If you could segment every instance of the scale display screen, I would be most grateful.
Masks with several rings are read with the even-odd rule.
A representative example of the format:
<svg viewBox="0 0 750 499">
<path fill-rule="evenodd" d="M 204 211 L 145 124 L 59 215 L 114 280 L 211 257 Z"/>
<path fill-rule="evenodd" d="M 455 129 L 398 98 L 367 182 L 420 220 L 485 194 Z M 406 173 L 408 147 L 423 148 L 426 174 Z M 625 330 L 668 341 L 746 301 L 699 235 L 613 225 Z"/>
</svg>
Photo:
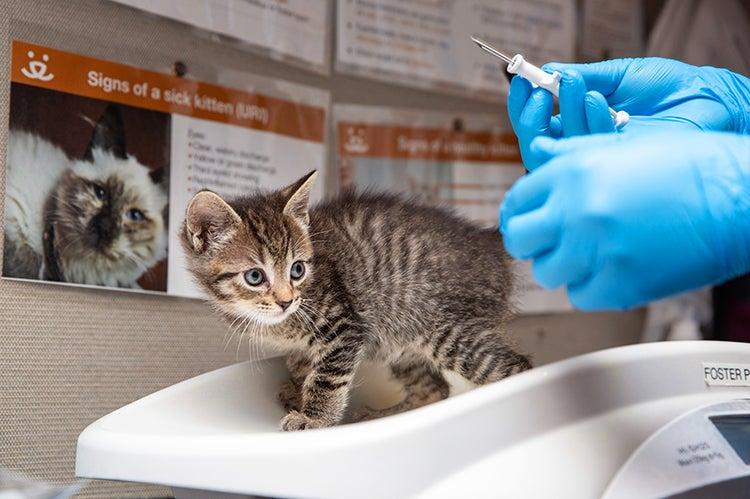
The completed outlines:
<svg viewBox="0 0 750 499">
<path fill-rule="evenodd" d="M 711 421 L 734 450 L 746 465 L 750 464 L 750 415 L 730 415 L 714 416 L 708 417 Z"/>
</svg>

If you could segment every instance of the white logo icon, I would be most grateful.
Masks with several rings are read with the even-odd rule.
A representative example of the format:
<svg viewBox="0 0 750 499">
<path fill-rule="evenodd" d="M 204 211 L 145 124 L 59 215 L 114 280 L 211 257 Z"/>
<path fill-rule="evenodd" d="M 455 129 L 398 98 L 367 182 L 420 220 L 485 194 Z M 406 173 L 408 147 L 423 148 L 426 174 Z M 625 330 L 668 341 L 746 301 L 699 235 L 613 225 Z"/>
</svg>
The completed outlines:
<svg viewBox="0 0 750 499">
<path fill-rule="evenodd" d="M 347 138 L 343 148 L 348 152 L 360 154 L 367 152 L 370 148 L 365 139 L 365 131 L 362 129 L 356 129 L 351 127 L 347 129 Z"/>
<path fill-rule="evenodd" d="M 35 56 L 34 51 L 29 51 L 27 54 L 30 60 L 28 64 L 28 69 L 25 67 L 21 69 L 22 74 L 29 78 L 44 81 L 49 81 L 54 78 L 54 74 L 51 73 L 47 74 L 47 70 L 48 68 L 46 63 L 49 61 L 49 57 L 46 53 L 42 55 L 42 61 L 37 61 L 33 60 Z"/>
</svg>

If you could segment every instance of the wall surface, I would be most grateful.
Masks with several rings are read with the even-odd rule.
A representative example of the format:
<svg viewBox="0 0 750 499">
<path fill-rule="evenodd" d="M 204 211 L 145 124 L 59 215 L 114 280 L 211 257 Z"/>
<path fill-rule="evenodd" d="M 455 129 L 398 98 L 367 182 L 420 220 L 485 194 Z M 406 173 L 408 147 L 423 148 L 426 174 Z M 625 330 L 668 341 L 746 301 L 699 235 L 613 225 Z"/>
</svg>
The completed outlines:
<svg viewBox="0 0 750 499">
<path fill-rule="evenodd" d="M 0 280 L 0 467 L 22 471 L 37 478 L 66 483 L 73 481 L 75 441 L 79 432 L 93 420 L 129 402 L 168 385 L 248 356 L 244 347 L 238 355 L 233 348 L 222 350 L 225 328 L 204 304 L 190 300 Z M 16 38 L 165 72 L 177 59 L 185 62 L 193 78 L 215 82 L 218 68 L 285 79 L 330 90 L 334 101 L 463 112 L 496 110 L 501 120 L 502 106 L 343 76 L 324 77 L 278 63 L 194 33 L 191 28 L 101 0 L 3 0 L 0 4 L 0 75 L 9 75 L 10 41 Z M 637 341 L 643 315 L 637 312 L 626 314 L 571 314 L 525 317 L 515 321 L 513 332 L 523 347 L 541 363 L 604 347 Z M 83 497 L 164 496 L 170 492 L 164 488 L 99 482 L 87 484 Z M 6 76 L 0 79 L 0 154 L 3 178 L 7 134 L 9 82 Z"/>
</svg>

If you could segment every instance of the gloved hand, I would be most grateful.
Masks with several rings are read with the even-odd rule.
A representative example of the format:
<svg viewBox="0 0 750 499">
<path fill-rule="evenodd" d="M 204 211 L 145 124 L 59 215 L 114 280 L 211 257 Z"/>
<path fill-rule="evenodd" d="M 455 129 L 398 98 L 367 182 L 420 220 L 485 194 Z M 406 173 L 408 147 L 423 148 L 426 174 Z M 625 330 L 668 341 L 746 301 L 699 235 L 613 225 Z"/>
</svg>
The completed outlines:
<svg viewBox="0 0 750 499">
<path fill-rule="evenodd" d="M 628 137 L 620 133 L 556 140 L 541 137 L 532 142 L 530 152 L 542 166 L 516 182 L 507 195 L 501 209 L 501 229 L 508 252 L 516 258 L 533 260 L 532 268 L 535 279 L 545 288 L 567 287 L 570 300 L 581 309 L 626 308 L 679 292 L 726 280 L 750 270 L 750 137 L 718 132 L 674 131 Z"/>
<path fill-rule="evenodd" d="M 529 150 L 530 142 L 538 136 L 543 136 L 556 138 L 614 131 L 614 125 L 608 110 L 607 103 L 603 96 L 597 92 L 588 92 L 582 76 L 575 70 L 562 71 L 559 96 L 560 115 L 552 117 L 554 103 L 552 94 L 541 88 L 533 88 L 530 82 L 521 76 L 516 76 L 512 79 L 507 102 L 509 118 L 514 131 L 517 136 L 523 162 L 527 169 L 532 170 L 538 166 Z"/>
<path fill-rule="evenodd" d="M 560 90 L 560 114 L 552 117 L 552 96 L 544 90 L 532 89 L 528 82 L 519 77 L 514 77 L 508 99 L 509 114 L 514 130 L 518 136 L 524 162 L 529 170 L 538 166 L 528 152 L 529 145 L 535 136 L 566 137 L 594 133 L 615 132 L 607 107 L 627 111 L 631 116 L 630 122 L 621 129 L 623 133 L 630 134 L 676 128 L 727 131 L 750 134 L 750 80 L 725 69 L 693 66 L 672 60 L 659 58 L 637 59 L 620 59 L 591 64 L 571 64 L 551 63 L 542 67 L 547 72 L 559 71 L 562 75 Z"/>
</svg>

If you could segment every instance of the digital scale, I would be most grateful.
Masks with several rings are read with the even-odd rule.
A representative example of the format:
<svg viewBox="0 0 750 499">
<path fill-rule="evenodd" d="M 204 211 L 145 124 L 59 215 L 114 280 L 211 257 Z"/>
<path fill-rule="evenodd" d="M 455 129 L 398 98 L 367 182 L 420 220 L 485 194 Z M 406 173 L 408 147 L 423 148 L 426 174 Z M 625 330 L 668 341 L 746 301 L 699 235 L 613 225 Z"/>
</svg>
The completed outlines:
<svg viewBox="0 0 750 499">
<path fill-rule="evenodd" d="M 628 460 L 617 474 L 604 495 L 604 499 L 622 499 L 636 497 L 658 497 L 667 496 L 724 498 L 729 497 L 750 497 L 750 399 L 715 403 L 689 412 L 670 422 L 645 441 Z"/>
<path fill-rule="evenodd" d="M 241 363 L 214 371 L 166 388 L 120 409 L 91 424 L 79 437 L 76 467 L 77 476 L 169 485 L 177 498 L 295 497 L 358 498 L 454 498 L 459 497 L 568 498 L 748 498 L 750 489 L 750 344 L 705 341 L 640 344 L 597 352 L 540 367 L 428 406 L 379 420 L 305 432 L 283 433 L 277 429 L 283 411 L 276 401 L 276 391 L 287 375 L 281 359 Z"/>
</svg>

